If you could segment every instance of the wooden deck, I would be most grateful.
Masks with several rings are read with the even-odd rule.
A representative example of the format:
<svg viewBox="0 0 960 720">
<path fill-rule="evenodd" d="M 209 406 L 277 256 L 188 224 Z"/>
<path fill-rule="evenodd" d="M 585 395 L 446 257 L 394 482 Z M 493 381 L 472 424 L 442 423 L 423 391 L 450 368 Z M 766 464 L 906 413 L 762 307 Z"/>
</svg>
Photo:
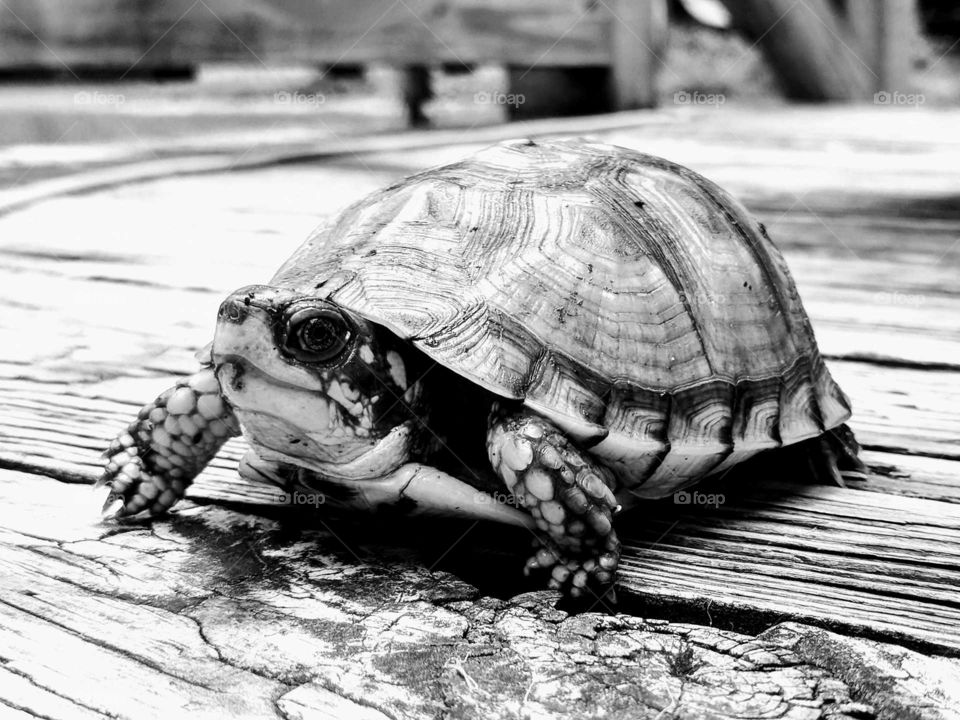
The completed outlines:
<svg viewBox="0 0 960 720">
<path fill-rule="evenodd" d="M 960 113 L 880 108 L 637 114 L 443 134 L 404 134 L 290 152 L 277 147 L 236 164 L 212 159 L 87 177 L 21 191 L 0 211 L 0 607 L 0 717 L 221 717 L 225 707 L 236 717 L 960 718 L 960 142 Z M 353 199 L 405 174 L 458 156 L 508 133 L 586 133 L 687 164 L 733 191 L 759 216 L 787 257 L 831 370 L 855 403 L 852 423 L 871 471 L 844 487 L 794 486 L 768 476 L 710 489 L 726 496 L 720 507 L 658 504 L 620 519 L 625 548 L 617 606 L 605 598 L 581 608 L 555 609 L 556 595 L 527 586 L 519 575 L 529 538 L 518 532 L 450 522 L 395 527 L 281 507 L 272 489 L 243 484 L 232 471 L 242 444 L 234 440 L 172 516 L 146 527 L 98 525 L 96 498 L 87 486 L 97 474 L 98 453 L 138 407 L 194 366 L 193 352 L 209 340 L 219 299 L 237 286 L 264 281 L 313 227 Z"/>
</svg>

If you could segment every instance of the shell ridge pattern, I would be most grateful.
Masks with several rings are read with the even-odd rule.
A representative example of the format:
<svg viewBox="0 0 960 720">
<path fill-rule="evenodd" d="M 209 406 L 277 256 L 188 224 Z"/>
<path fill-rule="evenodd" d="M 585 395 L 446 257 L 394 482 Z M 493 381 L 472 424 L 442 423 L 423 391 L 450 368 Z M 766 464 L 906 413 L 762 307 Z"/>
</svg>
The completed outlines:
<svg viewBox="0 0 960 720">
<path fill-rule="evenodd" d="M 636 244 L 637 250 L 655 257 L 658 266 L 677 294 L 686 314 L 690 319 L 712 378 L 717 375 L 705 343 L 704 338 L 688 298 L 688 291 L 660 244 L 653 239 L 644 224 L 633 214 L 639 209 L 629 197 L 630 193 L 623 191 L 615 191 L 603 183 L 592 181 L 587 186 L 595 197 L 618 207 L 622 210 L 622 217 L 614 219 L 623 225 L 626 232 Z M 628 218 L 636 232 L 630 232 L 630 227 L 626 226 L 623 218 Z M 659 229 L 664 229 L 661 223 L 656 223 Z M 647 243 L 641 242 L 641 238 L 649 239 Z"/>
<path fill-rule="evenodd" d="M 563 208 L 566 212 L 546 213 L 547 218 L 558 217 L 562 222 L 558 227 L 549 232 L 545 237 L 551 240 L 550 248 L 552 255 L 541 252 L 549 268 L 560 269 L 571 264 L 563 261 L 564 257 L 570 257 L 570 253 L 578 251 L 575 232 L 565 233 L 563 223 L 569 217 L 570 231 L 582 230 L 592 222 L 595 230 L 600 227 L 600 222 L 609 224 L 612 220 L 609 213 L 586 213 L 587 207 L 595 208 L 599 204 L 594 201 L 603 200 L 585 186 L 592 181 L 590 177 L 582 177 L 597 174 L 599 166 L 609 167 L 609 161 L 604 158 L 604 162 L 584 163 L 580 165 L 581 172 L 576 173 L 576 168 L 568 168 L 568 175 L 574 175 L 581 179 L 577 182 L 569 179 L 562 181 L 552 179 L 551 187 L 558 187 L 566 191 L 562 194 L 553 194 L 564 201 Z M 597 323 L 581 322 L 573 324 L 574 332 L 584 332 L 592 329 L 595 335 L 599 332 L 603 338 L 602 320 L 605 315 L 614 323 L 618 322 L 615 318 L 630 314 L 612 304 L 610 313 L 604 314 L 602 301 L 605 293 L 619 295 L 619 291 L 611 287 L 601 291 L 599 285 L 592 284 L 582 276 L 578 276 L 579 287 L 601 303 L 592 306 L 590 316 L 599 316 Z M 591 347 L 589 356 L 576 358 L 581 365 L 589 365 L 591 357 L 604 357 L 614 361 L 622 357 L 615 347 L 608 349 L 601 344 L 591 343 L 587 337 L 580 339 L 580 344 Z M 662 390 L 663 388 L 653 382 L 645 385 L 635 373 L 624 375 L 603 372 L 602 376 L 607 382 L 622 379 L 641 387 Z M 663 261 L 653 267 L 659 275 L 663 275 Z M 573 191 L 567 188 L 573 188 L 576 192 L 573 203 L 569 200 Z M 636 234 L 628 230 L 622 230 L 622 234 L 627 235 Z M 579 258 L 584 266 L 588 264 L 586 258 Z M 702 360 L 704 356 L 702 346 L 698 355 Z M 562 353 L 565 358 L 574 358 L 568 353 Z M 558 243 L 556 239 L 564 239 L 565 244 Z M 575 201 L 578 196 L 583 203 L 579 204 Z M 576 304 L 583 305 L 583 299 L 579 299 Z M 576 291 L 569 298 L 576 299 Z M 587 167 L 588 171 L 583 171 L 582 167 Z M 643 338 L 634 338 L 638 342 Z M 538 187 L 542 182 L 538 179 Z M 582 271 L 586 274 L 586 266 Z M 657 325 L 664 326 L 661 321 Z M 684 316 L 689 318 L 689 312 Z M 560 308 L 561 313 L 566 309 Z M 514 312 L 519 312 L 515 307 Z M 672 318 L 664 318 L 668 321 Z"/>
<path fill-rule="evenodd" d="M 803 334 L 809 345 L 807 352 L 810 359 L 808 363 L 808 387 L 810 406 L 810 411 L 816 422 L 820 432 L 828 430 L 826 416 L 818 390 L 824 381 L 833 385 L 833 381 L 817 348 L 814 332 L 808 316 L 804 313 L 800 314 L 800 323 Z M 798 306 L 802 307 L 802 302 L 796 290 L 794 281 L 787 265 L 780 259 L 779 270 L 787 280 L 785 292 L 791 292 L 791 298 Z M 769 243 L 773 244 L 762 224 L 758 224 L 761 236 Z M 842 419 L 832 427 L 846 419 Z M 849 417 L 849 406 L 847 409 Z"/>
<path fill-rule="evenodd" d="M 750 252 L 756 260 L 760 270 L 766 278 L 768 286 L 773 292 L 773 296 L 777 303 L 778 311 L 788 325 L 793 329 L 793 317 L 783 296 L 782 288 L 770 269 L 769 263 L 773 262 L 773 258 L 761 253 L 753 238 L 740 221 L 730 211 L 730 206 L 734 199 L 727 196 L 721 198 L 717 192 L 718 188 L 704 178 L 683 168 L 680 174 L 699 188 L 703 194 L 711 200 L 715 208 L 721 212 L 735 232 L 739 235 Z M 757 228 L 765 241 L 772 244 L 763 226 L 757 223 Z"/>
<path fill-rule="evenodd" d="M 767 305 L 759 306 L 752 289 L 758 281 L 770 293 L 771 301 L 781 303 L 776 296 L 776 284 L 760 267 L 748 232 L 739 224 L 716 212 L 716 199 L 705 195 L 699 187 L 678 176 L 671 168 L 672 164 L 651 161 L 644 166 L 655 170 L 657 174 L 637 173 L 630 188 L 635 193 L 651 184 L 650 192 L 656 193 L 656 204 L 664 218 L 661 222 L 671 229 L 685 229 L 686 242 L 674 242 L 672 256 L 680 267 L 682 262 L 691 268 L 686 275 L 694 284 L 684 288 L 690 301 L 697 302 L 691 312 L 702 337 L 709 337 L 706 350 L 719 377 L 727 377 L 735 381 L 747 375 L 743 371 L 765 365 L 780 373 L 796 354 L 788 317 L 771 313 Z M 729 281 L 738 272 L 744 273 L 743 293 Z M 703 273 L 695 269 L 703 264 L 704 258 L 717 264 Z M 727 334 L 717 328 L 732 327 L 734 322 L 739 323 L 741 331 Z M 757 336 L 752 330 L 763 326 L 768 334 Z"/>
<path fill-rule="evenodd" d="M 722 373 L 712 366 L 710 375 L 685 384 L 678 384 L 673 387 L 674 391 L 678 391 L 704 384 L 714 380 L 723 380 L 731 384 L 744 380 L 762 380 L 779 376 L 800 359 L 795 357 L 787 363 L 778 365 L 763 372 L 739 372 L 735 375 Z M 644 236 L 643 223 L 634 216 L 632 192 L 612 191 L 605 185 L 597 182 L 593 188 L 597 198 L 602 201 L 615 205 L 623 210 L 623 214 L 642 230 L 638 233 L 631 233 L 631 237 Z M 708 350 L 701 330 L 697 323 L 697 316 L 689 302 L 690 289 L 684 287 L 678 275 L 672 272 L 669 276 L 673 285 L 683 301 L 684 307 L 691 320 L 704 353 L 708 358 Z M 640 248 L 654 254 L 660 266 L 665 269 L 670 268 L 672 264 L 669 256 L 663 252 L 658 252 L 657 243 L 651 243 L 652 248 L 638 244 Z"/>
<path fill-rule="evenodd" d="M 796 337 L 795 319 L 784 297 L 783 283 L 772 273 L 770 265 L 777 262 L 772 254 L 767 252 L 761 253 L 760 249 L 752 236 L 730 210 L 735 201 L 713 183 L 686 168 L 671 163 L 661 162 L 660 165 L 669 165 L 671 170 L 676 172 L 696 186 L 711 202 L 714 207 L 724 216 L 731 227 L 743 241 L 753 256 L 760 270 L 764 275 L 778 307 L 778 311 L 791 331 L 791 337 Z M 756 223 L 760 237 L 772 246 L 773 244 L 762 224 Z M 803 338 L 809 346 L 809 326 L 804 328 Z M 783 273 L 786 267 L 777 268 Z M 748 215 L 745 220 L 753 220 Z M 788 274 L 787 279 L 792 281 Z"/>
<path fill-rule="evenodd" d="M 805 412 L 816 422 L 816 431 L 808 430 L 804 434 L 809 437 L 824 431 L 826 427 L 823 410 L 817 391 L 818 381 L 814 375 L 817 370 L 815 363 L 809 361 L 809 355 L 815 352 L 815 342 L 808 316 L 801 313 L 799 319 L 790 308 L 803 306 L 801 301 L 791 289 L 795 287 L 789 268 L 779 259 L 775 246 L 761 223 L 756 223 L 757 235 L 761 241 L 769 244 L 770 248 L 761 248 L 756 238 L 744 226 L 744 222 L 756 221 L 747 213 L 742 219 L 735 216 L 731 209 L 737 206 L 736 202 L 723 190 L 705 178 L 685 168 L 671 164 L 673 170 L 697 187 L 726 219 L 732 230 L 737 233 L 755 260 L 757 266 L 763 274 L 777 304 L 778 312 L 789 329 L 789 337 L 802 340 L 802 346 L 796 349 L 801 355 L 794 363 L 801 363 L 807 355 L 804 389 L 806 396 Z M 780 377 L 788 376 L 792 368 L 785 368 Z M 775 275 L 775 270 L 779 272 L 783 281 Z"/>
</svg>

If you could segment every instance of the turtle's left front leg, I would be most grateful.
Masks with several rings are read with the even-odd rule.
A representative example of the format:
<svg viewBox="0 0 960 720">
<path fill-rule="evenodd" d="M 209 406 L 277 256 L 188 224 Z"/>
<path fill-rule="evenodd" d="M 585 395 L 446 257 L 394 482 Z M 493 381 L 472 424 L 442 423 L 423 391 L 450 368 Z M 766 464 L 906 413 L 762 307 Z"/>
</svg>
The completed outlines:
<svg viewBox="0 0 960 720">
<path fill-rule="evenodd" d="M 612 524 L 613 515 L 619 508 L 613 490 L 615 483 L 611 473 L 571 442 L 559 428 L 545 418 L 523 409 L 513 413 L 503 412 L 496 405 L 491 415 L 487 439 L 487 448 L 491 463 L 518 505 L 526 508 L 533 516 L 540 531 L 542 547 L 527 563 L 527 570 L 542 568 L 551 572 L 550 587 L 563 588 L 573 596 L 581 595 L 591 578 L 602 586 L 612 582 L 619 560 L 620 545 Z"/>
<path fill-rule="evenodd" d="M 228 438 L 239 433 L 238 423 L 232 411 L 220 394 L 220 387 L 212 368 L 207 367 L 192 375 L 182 379 L 141 410 L 136 420 L 112 442 L 105 454 L 105 469 L 96 486 L 109 486 L 111 490 L 103 506 L 105 515 L 118 518 L 145 512 L 157 515 L 167 510 L 183 496 L 185 489 L 217 453 Z"/>
</svg>

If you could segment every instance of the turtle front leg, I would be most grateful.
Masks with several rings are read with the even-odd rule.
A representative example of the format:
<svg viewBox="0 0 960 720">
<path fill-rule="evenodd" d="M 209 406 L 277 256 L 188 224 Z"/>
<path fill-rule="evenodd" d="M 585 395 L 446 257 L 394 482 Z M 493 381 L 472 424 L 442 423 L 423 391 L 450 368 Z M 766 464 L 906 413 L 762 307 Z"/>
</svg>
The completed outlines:
<svg viewBox="0 0 960 720">
<path fill-rule="evenodd" d="M 581 595 L 591 579 L 602 585 L 612 582 L 619 560 L 620 544 L 612 525 L 613 514 L 619 509 L 613 490 L 615 482 L 610 472 L 577 447 L 551 422 L 527 410 L 511 413 L 502 412 L 496 404 L 491 415 L 487 439 L 488 454 L 493 467 L 518 505 L 529 509 L 541 533 L 541 549 L 528 560 L 525 572 L 541 567 L 551 573 L 550 588 L 563 588 L 574 597 Z"/>
<path fill-rule="evenodd" d="M 228 438 L 239 433 L 238 423 L 230 407 L 224 402 L 213 368 L 208 367 L 179 381 L 140 411 L 137 419 L 115 439 L 105 453 L 105 469 L 96 486 L 109 486 L 111 490 L 103 506 L 104 516 L 119 518 L 145 512 L 155 516 L 167 510 L 183 496 L 186 488 L 215 455 Z"/>
</svg>

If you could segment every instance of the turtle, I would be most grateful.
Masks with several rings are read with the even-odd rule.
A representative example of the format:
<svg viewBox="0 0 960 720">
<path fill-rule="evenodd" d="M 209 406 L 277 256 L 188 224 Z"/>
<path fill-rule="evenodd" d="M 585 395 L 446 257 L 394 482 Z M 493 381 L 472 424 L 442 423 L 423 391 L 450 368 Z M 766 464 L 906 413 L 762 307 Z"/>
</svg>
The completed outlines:
<svg viewBox="0 0 960 720">
<path fill-rule="evenodd" d="M 267 283 L 245 287 L 228 296 L 219 307 L 213 342 L 199 355 L 200 367 L 148 404 L 108 448 L 100 484 L 110 487 L 103 511 L 108 519 L 146 518 L 168 511 L 228 438 L 242 433 L 249 448 L 238 467 L 243 478 L 313 491 L 327 504 L 376 512 L 452 515 L 529 527 L 537 542 L 524 570 L 543 572 L 549 585 L 574 595 L 614 582 L 621 550 L 613 518 L 621 510 L 671 495 L 705 478 L 793 447 L 833 480 L 843 466 L 857 464 L 857 443 L 847 425 L 851 404 L 826 367 L 787 265 L 762 225 L 724 189 L 684 166 L 633 150 L 578 138 L 503 141 L 457 162 L 412 175 L 357 202 L 310 235 Z"/>
</svg>

